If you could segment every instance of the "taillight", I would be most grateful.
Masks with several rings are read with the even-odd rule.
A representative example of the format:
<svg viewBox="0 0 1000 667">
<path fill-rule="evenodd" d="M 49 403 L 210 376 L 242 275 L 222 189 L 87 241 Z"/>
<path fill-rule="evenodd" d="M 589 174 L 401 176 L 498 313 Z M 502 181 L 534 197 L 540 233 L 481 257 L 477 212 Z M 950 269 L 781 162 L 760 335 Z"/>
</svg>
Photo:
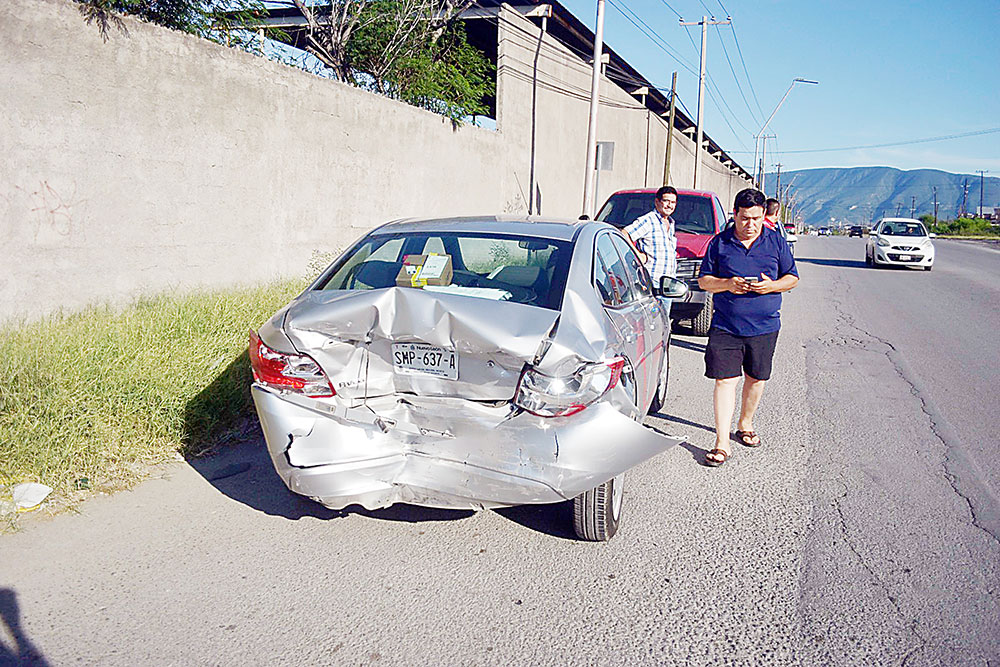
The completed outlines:
<svg viewBox="0 0 1000 667">
<path fill-rule="evenodd" d="M 514 400 L 516 405 L 536 415 L 546 417 L 568 416 L 578 413 L 599 399 L 618 384 L 625 365 L 625 359 L 617 358 L 605 363 L 586 364 L 569 376 L 554 377 L 543 374 L 530 367 L 526 368 L 522 374 Z"/>
<path fill-rule="evenodd" d="M 254 378 L 256 382 L 276 389 L 298 393 L 311 397 L 333 397 L 336 393 L 323 370 L 314 360 L 305 355 L 293 355 L 275 351 L 266 346 L 252 329 L 250 335 L 249 354 Z"/>
</svg>

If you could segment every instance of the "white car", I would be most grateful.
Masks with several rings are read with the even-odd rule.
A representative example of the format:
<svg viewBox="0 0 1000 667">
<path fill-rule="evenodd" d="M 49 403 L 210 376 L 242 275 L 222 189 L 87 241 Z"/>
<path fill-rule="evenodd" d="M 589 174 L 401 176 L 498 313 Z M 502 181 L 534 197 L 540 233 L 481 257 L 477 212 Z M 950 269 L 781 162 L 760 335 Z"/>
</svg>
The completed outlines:
<svg viewBox="0 0 1000 667">
<path fill-rule="evenodd" d="M 795 245 L 797 242 L 797 236 L 794 232 L 794 226 L 778 224 L 777 228 L 787 243 L 793 258 L 795 254 Z"/>
<path fill-rule="evenodd" d="M 886 218 L 879 221 L 871 231 L 867 240 L 865 262 L 870 266 L 907 266 L 920 267 L 927 271 L 932 270 L 935 252 L 931 239 L 936 235 L 928 233 L 922 222 L 911 218 Z"/>
</svg>

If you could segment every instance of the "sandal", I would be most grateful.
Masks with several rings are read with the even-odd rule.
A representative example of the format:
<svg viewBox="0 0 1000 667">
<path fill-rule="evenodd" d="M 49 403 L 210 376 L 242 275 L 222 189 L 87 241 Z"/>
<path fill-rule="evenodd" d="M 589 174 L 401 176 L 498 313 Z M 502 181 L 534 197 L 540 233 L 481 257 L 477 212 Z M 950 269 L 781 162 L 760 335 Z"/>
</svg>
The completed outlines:
<svg viewBox="0 0 1000 667">
<path fill-rule="evenodd" d="M 716 448 L 711 450 L 706 454 L 705 461 L 706 466 L 717 467 L 723 465 L 732 454 L 722 449 Z"/>
<path fill-rule="evenodd" d="M 763 444 L 761 439 L 757 433 L 751 430 L 749 431 L 737 430 L 735 433 L 736 440 L 741 444 L 747 447 L 758 447 Z M 756 438 L 756 442 L 752 441 Z"/>
</svg>

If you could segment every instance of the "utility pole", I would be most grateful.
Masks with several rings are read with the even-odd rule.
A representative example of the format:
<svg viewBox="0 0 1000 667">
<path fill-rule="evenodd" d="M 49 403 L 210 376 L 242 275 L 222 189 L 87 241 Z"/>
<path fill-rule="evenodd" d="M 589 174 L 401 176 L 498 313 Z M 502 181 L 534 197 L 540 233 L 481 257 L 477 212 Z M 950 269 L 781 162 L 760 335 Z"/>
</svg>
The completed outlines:
<svg viewBox="0 0 1000 667">
<path fill-rule="evenodd" d="M 594 175 L 596 164 L 597 141 L 596 137 L 597 133 L 598 98 L 601 70 L 601 65 L 603 46 L 603 35 L 605 0 L 597 0 L 597 12 L 593 56 L 593 67 L 588 130 L 587 151 L 583 206 L 582 215 L 594 216 Z"/>
<path fill-rule="evenodd" d="M 761 192 L 765 192 L 765 175 L 766 167 L 765 169 L 766 161 L 766 142 L 768 138 L 776 138 L 776 135 L 772 134 L 773 135 L 764 135 L 761 137 L 763 140 L 760 151 L 760 171 L 759 188 Z"/>
<path fill-rule="evenodd" d="M 666 144 L 666 152 L 663 179 L 663 185 L 668 185 L 670 177 L 670 168 L 673 130 L 675 121 L 677 72 L 674 71 L 672 77 L 670 102 Z"/>
<path fill-rule="evenodd" d="M 782 164 L 778 163 L 776 166 L 777 170 L 775 192 L 775 199 L 780 199 L 779 194 L 780 196 L 780 182 L 781 170 Z"/>
<path fill-rule="evenodd" d="M 911 196 L 911 213 L 910 217 L 914 219 L 915 213 L 915 196 Z"/>
<path fill-rule="evenodd" d="M 707 29 L 708 25 L 727 25 L 731 23 L 731 16 L 724 21 L 716 21 L 714 17 L 703 16 L 701 22 L 688 22 L 680 21 L 680 26 L 689 26 L 700 25 L 702 30 L 698 103 L 694 171 L 694 188 L 698 190 L 700 182 L 700 171 L 703 135 L 704 89 L 705 89 L 706 63 Z"/>
<path fill-rule="evenodd" d="M 896 206 L 896 210 L 895 215 L 894 217 L 898 217 L 902 206 L 902 202 L 898 202 Z"/>
<path fill-rule="evenodd" d="M 968 184 L 968 179 L 965 179 L 963 185 L 963 197 L 961 209 L 959 213 L 959 217 L 967 217 L 967 206 Z"/>
<path fill-rule="evenodd" d="M 980 197 L 979 214 L 979 218 L 984 216 L 983 208 L 984 180 L 984 174 L 989 170 L 976 170 L 980 175 L 981 182 L 980 185 Z"/>
<path fill-rule="evenodd" d="M 932 187 L 934 199 L 934 224 L 936 225 L 938 221 L 938 209 L 937 190 L 937 186 Z"/>
</svg>

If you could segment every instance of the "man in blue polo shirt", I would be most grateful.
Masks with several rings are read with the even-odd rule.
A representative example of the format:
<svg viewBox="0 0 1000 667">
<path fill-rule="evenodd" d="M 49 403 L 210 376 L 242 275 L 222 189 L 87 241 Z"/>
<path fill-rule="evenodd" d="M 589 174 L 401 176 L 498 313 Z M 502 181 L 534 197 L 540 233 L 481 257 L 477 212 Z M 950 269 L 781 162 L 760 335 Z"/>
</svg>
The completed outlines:
<svg viewBox="0 0 1000 667">
<path fill-rule="evenodd" d="M 735 437 L 744 446 L 755 447 L 763 443 L 753 428 L 753 418 L 762 396 L 765 383 L 770 377 L 774 350 L 780 326 L 781 293 L 791 289 L 799 282 L 794 258 L 779 232 L 764 225 L 765 194 L 749 187 L 737 193 L 734 204 L 734 223 L 711 240 L 702 263 L 698 285 L 704 290 L 714 294 L 714 310 L 705 356 L 707 377 L 715 379 L 713 399 L 716 431 L 715 447 L 705 457 L 709 466 L 721 466 L 730 456 L 730 428 L 735 407 L 736 390 L 741 374 L 744 378 L 740 413 Z"/>
</svg>

